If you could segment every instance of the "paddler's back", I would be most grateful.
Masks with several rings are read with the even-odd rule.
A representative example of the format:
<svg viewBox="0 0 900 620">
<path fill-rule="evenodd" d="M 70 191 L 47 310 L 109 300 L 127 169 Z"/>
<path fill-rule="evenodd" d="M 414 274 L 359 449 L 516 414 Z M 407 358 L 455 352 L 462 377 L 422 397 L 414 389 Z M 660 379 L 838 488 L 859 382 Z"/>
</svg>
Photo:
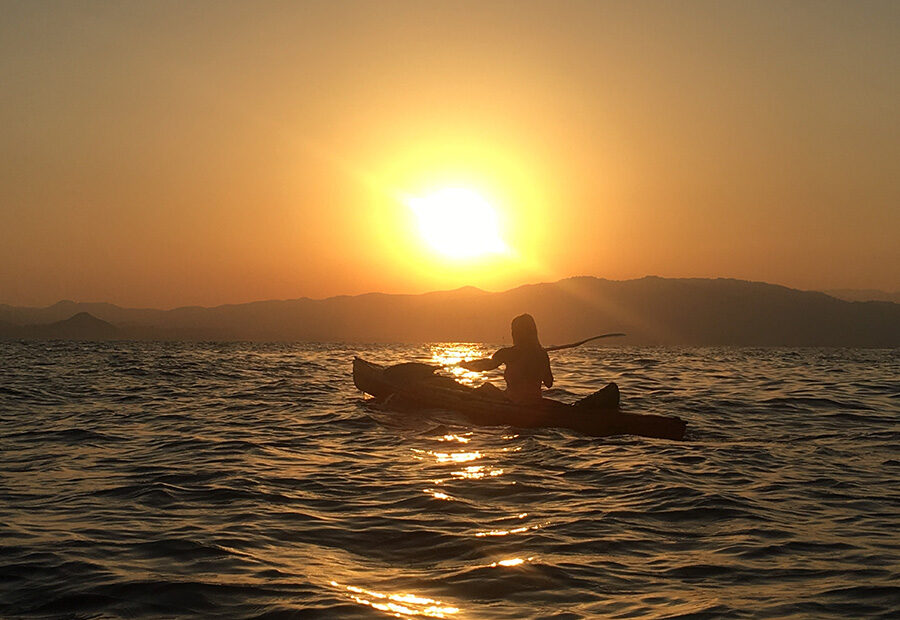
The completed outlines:
<svg viewBox="0 0 900 620">
<path fill-rule="evenodd" d="M 547 353 L 541 346 L 526 346 L 516 345 L 498 350 L 492 358 L 496 361 L 505 364 L 504 377 L 506 381 L 508 398 L 514 402 L 523 403 L 541 399 L 541 384 L 551 387 L 553 383 L 553 378 Z"/>
</svg>

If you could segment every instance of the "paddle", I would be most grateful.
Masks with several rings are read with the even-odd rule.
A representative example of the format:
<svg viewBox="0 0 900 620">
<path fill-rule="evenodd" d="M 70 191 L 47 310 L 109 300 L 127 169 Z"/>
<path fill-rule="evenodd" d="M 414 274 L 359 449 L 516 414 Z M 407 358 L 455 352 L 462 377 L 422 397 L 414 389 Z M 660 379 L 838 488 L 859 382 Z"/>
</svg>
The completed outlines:
<svg viewBox="0 0 900 620">
<path fill-rule="evenodd" d="M 494 361 L 491 357 L 486 359 L 462 361 L 456 363 L 455 366 L 461 366 L 469 370 L 478 372 L 486 370 L 491 370 L 499 366 L 501 362 Z M 604 338 L 625 336 L 626 333 L 609 333 L 591 337 L 580 341 L 568 344 L 545 347 L 544 350 L 548 352 L 574 348 L 591 341 Z"/>
<path fill-rule="evenodd" d="M 599 335 L 576 342 L 568 344 L 545 347 L 546 352 L 555 351 L 566 349 L 574 348 L 591 341 L 604 338 L 625 336 L 625 333 L 607 333 L 605 334 Z"/>
</svg>

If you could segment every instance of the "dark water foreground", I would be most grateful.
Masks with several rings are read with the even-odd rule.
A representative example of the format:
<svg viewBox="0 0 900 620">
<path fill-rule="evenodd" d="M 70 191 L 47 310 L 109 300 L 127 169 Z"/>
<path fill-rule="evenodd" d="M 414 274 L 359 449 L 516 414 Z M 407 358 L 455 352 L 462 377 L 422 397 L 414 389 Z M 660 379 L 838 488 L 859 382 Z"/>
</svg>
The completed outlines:
<svg viewBox="0 0 900 620">
<path fill-rule="evenodd" d="M 350 359 L 357 352 L 379 362 L 394 359 L 453 359 L 454 347 L 356 347 L 335 345 L 0 343 L 0 617 L 177 617 L 348 618 L 815 617 L 898 617 L 900 613 L 900 350 L 686 349 L 597 348 L 554 354 L 559 399 L 574 398 L 615 379 L 629 411 L 680 415 L 689 422 L 690 441 L 680 443 L 624 437 L 592 440 L 567 431 L 468 427 L 448 413 L 421 417 L 375 411 L 365 405 L 349 379 Z"/>
</svg>

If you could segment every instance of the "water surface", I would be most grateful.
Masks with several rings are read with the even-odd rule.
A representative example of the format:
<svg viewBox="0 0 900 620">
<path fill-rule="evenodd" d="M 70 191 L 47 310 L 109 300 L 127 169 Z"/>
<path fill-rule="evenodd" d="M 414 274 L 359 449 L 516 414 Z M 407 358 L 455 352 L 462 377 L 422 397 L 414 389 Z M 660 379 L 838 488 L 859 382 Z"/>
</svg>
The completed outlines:
<svg viewBox="0 0 900 620">
<path fill-rule="evenodd" d="M 627 411 L 681 416 L 690 423 L 687 442 L 626 437 L 590 439 L 571 431 L 469 426 L 449 412 L 414 415 L 380 411 L 366 404 L 349 379 L 350 361 L 357 354 L 373 360 L 448 360 L 489 349 L 449 345 L 387 346 L 280 344 L 86 343 L 0 343 L 0 617 L 43 617 L 456 618 L 720 617 L 898 617 L 900 606 L 900 350 L 587 348 L 553 354 L 556 399 L 575 400 L 614 379 L 620 386 Z"/>
</svg>

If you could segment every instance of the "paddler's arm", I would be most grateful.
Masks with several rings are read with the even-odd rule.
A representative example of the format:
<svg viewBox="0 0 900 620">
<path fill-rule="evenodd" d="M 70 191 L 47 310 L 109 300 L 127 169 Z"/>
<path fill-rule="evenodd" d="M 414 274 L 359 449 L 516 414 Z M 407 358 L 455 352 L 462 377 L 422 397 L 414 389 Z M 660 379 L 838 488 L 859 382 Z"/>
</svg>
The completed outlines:
<svg viewBox="0 0 900 620">
<path fill-rule="evenodd" d="M 492 370 L 499 367 L 503 362 L 490 358 L 482 359 L 464 361 L 458 365 L 468 370 L 478 372 Z"/>
<path fill-rule="evenodd" d="M 465 361 L 458 364 L 469 371 L 481 372 L 495 369 L 507 361 L 508 348 L 498 350 L 491 358 Z"/>
</svg>

